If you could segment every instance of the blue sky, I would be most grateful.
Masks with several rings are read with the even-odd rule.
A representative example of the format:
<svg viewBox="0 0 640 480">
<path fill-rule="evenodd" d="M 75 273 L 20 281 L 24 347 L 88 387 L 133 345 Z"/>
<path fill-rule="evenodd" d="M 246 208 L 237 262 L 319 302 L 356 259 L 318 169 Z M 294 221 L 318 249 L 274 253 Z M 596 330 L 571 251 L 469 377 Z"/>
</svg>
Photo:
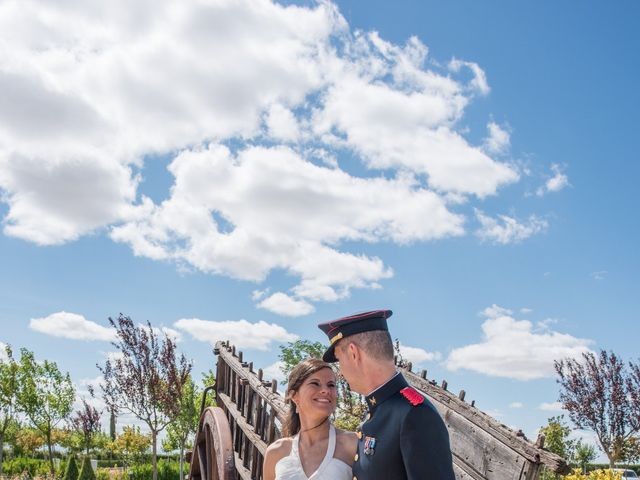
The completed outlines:
<svg viewBox="0 0 640 480">
<path fill-rule="evenodd" d="M 637 3 L 633 2 L 383 2 L 296 3 L 290 7 L 259 0 L 248 2 L 129 2 L 6 3 L 0 6 L 0 217 L 0 342 L 30 349 L 70 372 L 81 393 L 98 375 L 97 367 L 111 350 L 106 318 L 122 313 L 170 330 L 198 373 L 214 366 L 210 342 L 231 337 L 255 364 L 275 371 L 279 344 L 297 338 L 325 341 L 315 324 L 365 309 L 391 308 L 390 327 L 406 355 L 438 381 L 446 377 L 452 391 L 464 388 L 480 408 L 531 436 L 558 410 L 552 359 L 604 348 L 635 359 L 639 284 L 637 192 L 638 162 L 634 139 L 639 126 Z"/>
</svg>

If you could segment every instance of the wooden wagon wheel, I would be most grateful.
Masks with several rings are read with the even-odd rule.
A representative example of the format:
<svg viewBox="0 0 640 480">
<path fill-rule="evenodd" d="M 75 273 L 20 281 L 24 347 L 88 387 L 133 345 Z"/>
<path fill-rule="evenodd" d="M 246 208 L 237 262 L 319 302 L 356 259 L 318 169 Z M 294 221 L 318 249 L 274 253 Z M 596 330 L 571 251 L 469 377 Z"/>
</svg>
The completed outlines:
<svg viewBox="0 0 640 480">
<path fill-rule="evenodd" d="M 191 460 L 189 480 L 237 480 L 235 465 L 231 431 L 224 411 L 218 407 L 207 407 L 201 417 Z"/>
</svg>

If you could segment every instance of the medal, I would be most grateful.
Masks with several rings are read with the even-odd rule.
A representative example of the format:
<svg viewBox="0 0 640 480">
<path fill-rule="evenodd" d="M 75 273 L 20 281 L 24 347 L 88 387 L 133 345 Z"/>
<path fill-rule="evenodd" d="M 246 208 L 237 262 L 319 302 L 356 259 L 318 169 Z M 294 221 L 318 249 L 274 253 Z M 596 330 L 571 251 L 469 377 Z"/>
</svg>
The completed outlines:
<svg viewBox="0 0 640 480">
<path fill-rule="evenodd" d="M 366 436 L 368 437 L 365 437 L 364 448 L 364 453 L 367 455 L 373 455 L 374 453 L 375 448 L 376 444 L 376 439 L 373 437 Z"/>
</svg>

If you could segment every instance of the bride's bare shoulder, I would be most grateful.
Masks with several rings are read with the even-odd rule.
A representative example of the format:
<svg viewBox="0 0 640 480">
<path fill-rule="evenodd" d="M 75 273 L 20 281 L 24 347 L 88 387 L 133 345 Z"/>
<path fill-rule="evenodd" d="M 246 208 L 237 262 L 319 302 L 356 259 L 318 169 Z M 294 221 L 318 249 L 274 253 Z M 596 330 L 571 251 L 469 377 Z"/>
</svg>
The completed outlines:
<svg viewBox="0 0 640 480">
<path fill-rule="evenodd" d="M 275 480 L 275 467 L 278 462 L 289 454 L 291 450 L 292 440 L 290 437 L 286 437 L 277 440 L 268 446 L 264 456 L 263 471 L 263 478 L 266 480 Z"/>
<path fill-rule="evenodd" d="M 270 444 L 267 449 L 265 456 L 270 456 L 276 461 L 288 455 L 291 451 L 292 439 L 291 437 L 285 437 L 277 440 Z"/>
</svg>

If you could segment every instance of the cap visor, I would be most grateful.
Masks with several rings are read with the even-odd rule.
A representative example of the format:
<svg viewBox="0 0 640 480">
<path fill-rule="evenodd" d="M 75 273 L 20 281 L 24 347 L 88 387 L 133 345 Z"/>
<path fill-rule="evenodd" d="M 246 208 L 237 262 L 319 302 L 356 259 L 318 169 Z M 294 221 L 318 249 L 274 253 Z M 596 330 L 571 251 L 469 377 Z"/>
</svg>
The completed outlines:
<svg viewBox="0 0 640 480">
<path fill-rule="evenodd" d="M 322 360 L 328 363 L 334 363 L 338 361 L 336 357 L 335 356 L 335 346 L 331 345 L 326 351 L 323 355 Z"/>
</svg>

